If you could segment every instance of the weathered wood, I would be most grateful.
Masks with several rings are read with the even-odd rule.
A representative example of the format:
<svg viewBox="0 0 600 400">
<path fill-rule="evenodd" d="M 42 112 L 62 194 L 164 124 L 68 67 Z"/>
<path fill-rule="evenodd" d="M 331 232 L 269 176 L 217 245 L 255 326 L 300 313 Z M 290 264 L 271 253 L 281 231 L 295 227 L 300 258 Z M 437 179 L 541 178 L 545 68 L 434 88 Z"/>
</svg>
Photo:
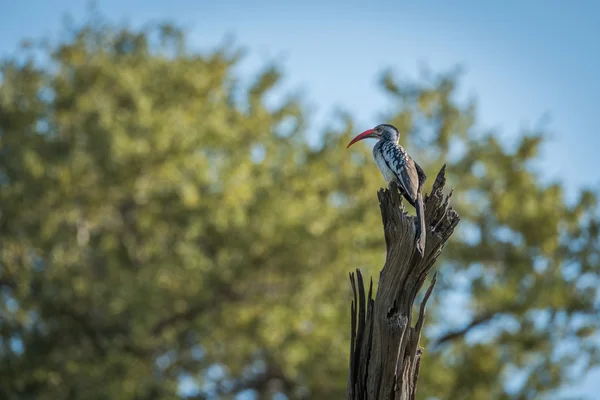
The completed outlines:
<svg viewBox="0 0 600 400">
<path fill-rule="evenodd" d="M 426 229 L 426 246 L 422 258 L 416 249 L 415 236 L 416 230 L 414 218 L 407 215 L 402 205 L 402 197 L 394 183 L 389 189 L 381 189 L 378 193 L 387 251 L 385 264 L 380 274 L 376 300 L 372 299 L 372 279 L 367 297 L 360 269 L 350 275 L 354 296 L 351 306 L 351 345 L 348 387 L 348 399 L 378 399 L 411 400 L 415 399 L 422 349 L 418 345 L 424 322 L 426 305 L 435 285 L 437 272 L 433 276 L 421 303 L 416 324 L 411 326 L 413 304 L 432 267 L 460 219 L 458 214 L 449 206 L 452 191 L 444 198 L 443 189 L 446 181 L 444 165 L 437 176 L 430 195 L 426 195 L 424 201 Z"/>
</svg>

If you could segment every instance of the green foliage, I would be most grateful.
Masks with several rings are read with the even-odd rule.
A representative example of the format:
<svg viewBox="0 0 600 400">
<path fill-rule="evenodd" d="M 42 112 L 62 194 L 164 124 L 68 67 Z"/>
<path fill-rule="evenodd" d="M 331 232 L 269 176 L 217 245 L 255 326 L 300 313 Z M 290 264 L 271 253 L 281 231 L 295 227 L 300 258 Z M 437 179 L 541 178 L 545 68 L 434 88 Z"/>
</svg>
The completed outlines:
<svg viewBox="0 0 600 400">
<path fill-rule="evenodd" d="M 349 271 L 357 267 L 376 278 L 385 256 L 376 190 L 383 185 L 366 145 L 347 153 L 343 148 L 357 129 L 347 117 L 342 130 L 325 130 L 319 148 L 308 146 L 304 107 L 296 97 L 283 98 L 275 108 L 265 98 L 275 92 L 281 79 L 278 69 L 268 66 L 249 85 L 233 72 L 242 54 L 226 47 L 209 54 L 190 53 L 180 30 L 168 25 L 137 31 L 94 21 L 73 30 L 60 44 L 22 52 L 1 65 L 0 90 L 0 394 L 8 399 L 177 399 L 180 378 L 193 376 L 200 389 L 196 397 L 228 397 L 250 388 L 262 395 L 281 390 L 291 398 L 342 398 L 346 388 L 349 340 Z M 401 83 L 387 73 L 382 84 L 399 111 L 384 118 L 402 129 L 404 142 L 429 175 L 428 189 L 438 168 L 447 161 L 456 205 L 464 221 L 440 262 L 441 282 L 436 291 L 426 324 L 436 328 L 427 334 L 419 388 L 421 397 L 485 399 L 506 397 L 506 374 L 519 369 L 526 379 L 516 391 L 530 399 L 568 380 L 576 358 L 592 366 L 600 361 L 593 339 L 597 335 L 598 227 L 595 193 L 582 192 L 578 204 L 566 205 L 560 184 L 543 184 L 529 166 L 543 142 L 543 133 L 525 135 L 515 150 L 506 150 L 494 135 L 480 135 L 474 128 L 475 106 L 456 102 L 454 74 L 420 82 Z M 468 297 L 465 326 L 452 320 L 444 297 L 459 289 Z M 467 340 L 478 329 L 491 333 Z M 456 277 L 469 284 L 458 289 Z"/>
<path fill-rule="evenodd" d="M 404 127 L 409 137 L 418 136 L 405 121 L 420 121 L 417 132 L 434 132 L 417 148 L 439 168 L 439 160 L 447 160 L 450 185 L 456 189 L 454 203 L 462 218 L 461 228 L 444 253 L 444 264 L 441 268 L 446 288 L 450 289 L 460 280 L 469 282 L 460 289 L 468 294 L 468 309 L 461 309 L 458 314 L 471 314 L 470 321 L 454 331 L 449 328 L 457 314 L 446 315 L 447 307 L 435 308 L 436 324 L 448 332 L 430 341 L 439 352 L 429 353 L 429 365 L 444 366 L 444 373 L 451 376 L 439 390 L 428 392 L 429 387 L 437 387 L 439 369 L 423 371 L 421 387 L 425 393 L 447 398 L 489 399 L 507 396 L 505 385 L 507 372 L 526 381 L 515 390 L 526 398 L 538 398 L 540 393 L 556 388 L 570 377 L 580 375 L 585 366 L 598 363 L 597 332 L 599 325 L 598 316 L 599 252 L 596 195 L 588 191 L 582 191 L 576 204 L 566 205 L 562 188 L 558 183 L 542 184 L 539 176 L 529 168 L 543 142 L 543 132 L 524 133 L 514 151 L 506 150 L 492 134 L 481 134 L 474 129 L 473 104 L 462 106 L 453 99 L 455 76 L 442 76 L 404 91 L 388 74 L 383 80 L 387 91 L 402 109 L 397 115 L 387 116 L 392 122 Z M 465 341 L 465 335 L 472 332 L 472 340 Z M 449 152 L 450 144 L 461 151 Z M 576 360 L 586 365 L 573 368 Z"/>
</svg>

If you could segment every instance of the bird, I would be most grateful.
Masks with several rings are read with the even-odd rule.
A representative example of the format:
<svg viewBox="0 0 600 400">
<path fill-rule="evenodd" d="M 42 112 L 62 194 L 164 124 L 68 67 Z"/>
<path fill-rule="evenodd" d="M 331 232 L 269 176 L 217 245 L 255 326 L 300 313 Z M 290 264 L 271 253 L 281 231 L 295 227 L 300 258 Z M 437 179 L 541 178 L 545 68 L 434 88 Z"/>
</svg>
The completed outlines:
<svg viewBox="0 0 600 400">
<path fill-rule="evenodd" d="M 423 170 L 412 158 L 399 143 L 400 133 L 397 128 L 389 124 L 380 124 L 359 134 L 347 145 L 347 149 L 358 141 L 369 138 L 379 139 L 372 151 L 374 160 L 379 170 L 391 189 L 391 183 L 395 181 L 403 197 L 415 208 L 417 217 L 416 232 L 416 246 L 422 258 L 424 253 L 425 243 L 425 232 L 424 209 L 422 194 L 422 188 L 427 178 Z"/>
</svg>

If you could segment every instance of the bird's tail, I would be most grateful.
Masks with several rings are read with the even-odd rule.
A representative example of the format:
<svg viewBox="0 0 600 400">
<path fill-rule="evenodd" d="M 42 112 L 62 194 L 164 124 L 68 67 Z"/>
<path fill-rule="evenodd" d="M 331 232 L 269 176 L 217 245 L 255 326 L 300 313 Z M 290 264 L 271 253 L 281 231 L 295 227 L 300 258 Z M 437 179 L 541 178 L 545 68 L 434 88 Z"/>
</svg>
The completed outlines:
<svg viewBox="0 0 600 400">
<path fill-rule="evenodd" d="M 425 242 L 426 234 L 424 212 L 424 208 L 421 188 L 420 187 L 417 193 L 416 205 L 415 209 L 416 209 L 417 224 L 416 233 L 416 246 L 422 258 L 424 256 Z"/>
</svg>

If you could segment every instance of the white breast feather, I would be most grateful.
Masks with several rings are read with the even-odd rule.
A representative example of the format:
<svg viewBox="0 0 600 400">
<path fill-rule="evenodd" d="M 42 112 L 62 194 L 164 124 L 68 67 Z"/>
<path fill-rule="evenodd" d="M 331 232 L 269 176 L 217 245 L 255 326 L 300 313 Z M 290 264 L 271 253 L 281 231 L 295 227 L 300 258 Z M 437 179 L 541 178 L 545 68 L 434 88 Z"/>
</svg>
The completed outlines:
<svg viewBox="0 0 600 400">
<path fill-rule="evenodd" d="M 394 166 L 394 164 L 388 161 L 394 159 L 393 154 L 393 146 L 388 146 L 383 142 L 378 142 L 373 149 L 373 157 L 376 164 L 378 168 L 387 182 L 390 182 L 397 179 L 396 173 L 387 166 Z"/>
</svg>

